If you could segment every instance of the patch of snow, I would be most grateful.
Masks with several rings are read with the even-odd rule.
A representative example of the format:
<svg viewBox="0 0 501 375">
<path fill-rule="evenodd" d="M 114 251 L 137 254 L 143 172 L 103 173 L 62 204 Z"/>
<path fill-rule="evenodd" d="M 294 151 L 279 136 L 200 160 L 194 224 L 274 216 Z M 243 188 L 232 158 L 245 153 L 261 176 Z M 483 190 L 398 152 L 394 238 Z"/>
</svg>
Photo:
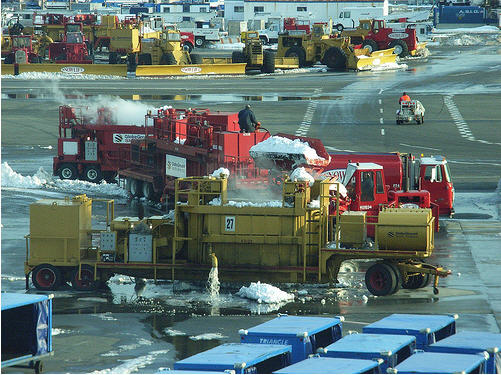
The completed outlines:
<svg viewBox="0 0 501 375">
<path fill-rule="evenodd" d="M 227 178 L 230 176 L 230 172 L 227 168 L 221 167 L 212 172 L 211 176 L 214 177 L 221 178 L 219 177 Z"/>
<path fill-rule="evenodd" d="M 195 336 L 191 336 L 189 337 L 190 339 L 195 341 L 206 340 L 211 340 L 227 338 L 227 336 L 225 336 L 219 333 L 204 333 L 206 334 L 202 334 Z"/>
<path fill-rule="evenodd" d="M 280 200 L 273 200 L 269 201 L 262 201 L 258 202 L 244 201 L 229 201 L 223 206 L 229 206 L 238 208 L 249 207 L 282 207 L 282 201 Z M 221 206 L 221 201 L 220 197 L 217 197 L 210 201 L 209 205 L 217 206 Z"/>
<path fill-rule="evenodd" d="M 219 43 L 210 45 L 209 48 L 213 49 L 228 50 L 242 50 L 245 46 L 245 44 L 240 42 L 236 42 L 232 43 Z"/>
<path fill-rule="evenodd" d="M 53 146 L 52 145 L 46 146 L 37 145 L 40 147 L 38 148 L 52 150 L 53 148 Z"/>
<path fill-rule="evenodd" d="M 31 80 L 48 80 L 52 81 L 61 80 L 94 80 L 98 81 L 105 80 L 122 80 L 127 79 L 127 77 L 110 75 L 103 75 L 81 74 L 54 73 L 48 72 L 24 72 L 18 75 L 2 75 L 1 78 L 4 79 Z"/>
<path fill-rule="evenodd" d="M 252 282 L 249 287 L 242 286 L 236 294 L 241 297 L 250 299 L 255 300 L 259 303 L 279 303 L 285 301 L 290 301 L 294 300 L 294 295 L 283 291 L 276 287 L 266 283 L 262 283 L 261 284 L 259 280 L 258 283 Z"/>
<path fill-rule="evenodd" d="M 2 189 L 7 188 L 36 189 L 44 189 L 75 194 L 93 194 L 103 196 L 112 196 L 127 197 L 129 193 L 115 184 L 110 184 L 104 181 L 99 184 L 77 180 L 61 180 L 57 177 L 51 175 L 41 167 L 33 176 L 24 176 L 14 171 L 6 161 L 1 166 L 1 177 Z"/>
<path fill-rule="evenodd" d="M 408 69 L 408 65 L 406 64 L 392 63 L 385 63 L 387 64 L 383 64 L 375 66 L 366 66 L 373 72 L 389 71 L 394 70 L 404 70 Z"/>
<path fill-rule="evenodd" d="M 260 153 L 278 154 L 287 155 L 298 155 L 308 160 L 325 160 L 317 155 L 316 150 L 311 147 L 307 142 L 304 142 L 299 139 L 292 140 L 284 137 L 277 136 L 273 136 L 251 147 L 249 152 L 253 158 L 259 157 Z"/>
<path fill-rule="evenodd" d="M 52 328 L 52 336 L 60 335 L 61 334 L 65 334 L 70 332 L 69 330 L 65 330 L 57 328 Z"/>
<path fill-rule="evenodd" d="M 291 181 L 302 181 L 309 182 L 310 187 L 314 184 L 315 180 L 305 169 L 304 167 L 300 167 L 296 169 L 291 173 L 290 177 Z M 316 156 L 316 151 L 315 154 Z"/>
<path fill-rule="evenodd" d="M 166 328 L 165 330 L 164 328 L 164 333 L 169 336 L 185 336 L 186 334 L 186 333 L 176 330 L 168 328 Z"/>
<path fill-rule="evenodd" d="M 320 208 L 320 200 L 318 199 L 314 200 L 312 200 L 308 205 L 309 208 Z"/>
<path fill-rule="evenodd" d="M 347 190 L 344 184 L 340 182 L 339 183 L 339 193 L 341 197 L 347 197 Z M 332 191 L 334 196 L 338 185 L 336 184 L 332 184 L 329 186 L 329 190 Z"/>
<path fill-rule="evenodd" d="M 165 354 L 169 351 L 165 350 L 160 350 L 158 351 L 154 351 L 147 355 L 123 361 L 122 364 L 113 368 L 93 371 L 92 373 L 101 374 L 128 374 L 136 372 L 140 369 L 145 367 L 150 364 L 154 362 L 159 355 Z"/>
<path fill-rule="evenodd" d="M 91 314 L 91 316 L 97 317 L 105 321 L 114 321 L 118 320 L 118 319 L 112 316 L 111 313 L 103 313 L 99 314 Z"/>
<path fill-rule="evenodd" d="M 485 26 L 465 28 L 445 29 L 433 29 L 432 33 L 435 34 L 452 34 L 456 33 L 479 34 L 495 34 L 500 33 L 500 29 L 498 27 L 485 25 Z"/>
</svg>

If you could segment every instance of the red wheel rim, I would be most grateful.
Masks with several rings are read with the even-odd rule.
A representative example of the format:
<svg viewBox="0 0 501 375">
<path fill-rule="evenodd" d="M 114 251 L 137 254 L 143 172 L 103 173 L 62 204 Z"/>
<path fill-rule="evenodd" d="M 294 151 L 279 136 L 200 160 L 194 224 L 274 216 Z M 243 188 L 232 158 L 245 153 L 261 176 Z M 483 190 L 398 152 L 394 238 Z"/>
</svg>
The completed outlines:
<svg viewBox="0 0 501 375">
<path fill-rule="evenodd" d="M 85 289 L 91 288 L 94 281 L 93 272 L 90 270 L 81 268 L 80 279 L 78 276 L 78 269 L 75 276 L 75 284 L 76 282 L 78 288 Z"/>
<path fill-rule="evenodd" d="M 47 288 L 52 287 L 56 282 L 56 275 L 52 269 L 48 268 L 42 268 L 37 272 L 36 276 L 36 280 L 40 287 Z"/>
<path fill-rule="evenodd" d="M 386 284 L 386 279 L 382 272 L 376 271 L 377 272 L 372 272 L 370 276 L 370 282 L 373 289 L 379 291 L 383 290 Z"/>
</svg>

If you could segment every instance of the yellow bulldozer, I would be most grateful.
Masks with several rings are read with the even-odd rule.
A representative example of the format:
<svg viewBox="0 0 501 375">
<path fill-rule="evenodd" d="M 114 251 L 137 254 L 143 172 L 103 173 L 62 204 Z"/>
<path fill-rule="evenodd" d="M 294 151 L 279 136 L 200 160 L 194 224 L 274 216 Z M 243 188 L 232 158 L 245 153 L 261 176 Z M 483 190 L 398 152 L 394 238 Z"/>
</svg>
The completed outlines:
<svg viewBox="0 0 501 375">
<path fill-rule="evenodd" d="M 197 54 L 189 54 L 189 52 L 181 47 L 181 39 L 179 31 L 165 29 L 157 33 L 157 37 L 142 38 L 140 42 L 140 51 L 138 57 L 138 65 L 179 65 L 198 64 L 202 63 L 202 57 Z"/>
<path fill-rule="evenodd" d="M 329 69 L 338 70 L 343 70 L 347 69 L 360 70 L 366 69 L 378 65 L 396 62 L 396 57 L 393 53 L 393 49 L 383 50 L 371 53 L 366 49 L 360 48 L 354 48 L 349 37 L 340 37 L 336 34 L 332 34 L 332 28 L 331 24 L 317 23 L 313 25 L 311 33 L 307 33 L 303 30 L 291 30 L 285 34 L 279 35 L 277 57 L 297 57 L 299 62 L 299 67 L 305 67 L 310 66 L 319 62 L 326 65 Z"/>
<path fill-rule="evenodd" d="M 263 44 L 257 31 L 241 32 L 241 40 L 245 45 L 242 51 L 233 51 L 232 56 L 232 63 L 247 63 L 247 70 L 260 70 L 264 73 L 273 73 L 275 70 L 275 53 L 263 49 Z"/>
</svg>

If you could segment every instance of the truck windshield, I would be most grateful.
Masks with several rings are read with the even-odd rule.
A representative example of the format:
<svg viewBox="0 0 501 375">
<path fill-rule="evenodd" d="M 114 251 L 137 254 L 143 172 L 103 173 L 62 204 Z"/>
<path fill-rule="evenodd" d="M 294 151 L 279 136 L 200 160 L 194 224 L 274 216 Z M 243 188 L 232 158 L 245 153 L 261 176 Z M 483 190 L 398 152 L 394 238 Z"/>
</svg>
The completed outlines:
<svg viewBox="0 0 501 375">
<path fill-rule="evenodd" d="M 342 182 L 345 186 L 347 185 L 354 173 L 356 169 L 356 166 L 354 165 L 348 164 L 344 178 Z"/>
</svg>

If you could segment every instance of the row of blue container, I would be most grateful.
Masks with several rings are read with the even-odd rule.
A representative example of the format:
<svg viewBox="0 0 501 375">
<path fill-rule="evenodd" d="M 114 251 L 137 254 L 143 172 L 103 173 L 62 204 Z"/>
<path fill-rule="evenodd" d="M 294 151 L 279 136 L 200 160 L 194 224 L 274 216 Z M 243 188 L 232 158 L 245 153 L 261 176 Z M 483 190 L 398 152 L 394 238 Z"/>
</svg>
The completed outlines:
<svg viewBox="0 0 501 375">
<path fill-rule="evenodd" d="M 363 333 L 342 336 L 342 317 L 327 318 L 323 317 L 303 317 L 282 315 L 258 326 L 239 331 L 241 342 L 237 344 L 225 344 L 176 362 L 173 370 L 163 369 L 160 373 L 213 373 L 217 372 L 297 374 L 400 373 L 441 373 L 445 374 L 460 373 L 478 373 L 501 374 L 501 357 L 499 351 L 501 347 L 501 334 L 478 332 L 456 332 L 456 316 L 434 315 L 393 314 L 363 328 Z"/>
<path fill-rule="evenodd" d="M 441 23 L 458 24 L 464 23 L 471 24 L 489 24 L 491 23 L 496 24 L 498 21 L 496 12 L 486 12 L 485 8 L 478 6 L 448 6 L 440 5 L 433 8 L 433 19 L 434 27 Z"/>
</svg>

